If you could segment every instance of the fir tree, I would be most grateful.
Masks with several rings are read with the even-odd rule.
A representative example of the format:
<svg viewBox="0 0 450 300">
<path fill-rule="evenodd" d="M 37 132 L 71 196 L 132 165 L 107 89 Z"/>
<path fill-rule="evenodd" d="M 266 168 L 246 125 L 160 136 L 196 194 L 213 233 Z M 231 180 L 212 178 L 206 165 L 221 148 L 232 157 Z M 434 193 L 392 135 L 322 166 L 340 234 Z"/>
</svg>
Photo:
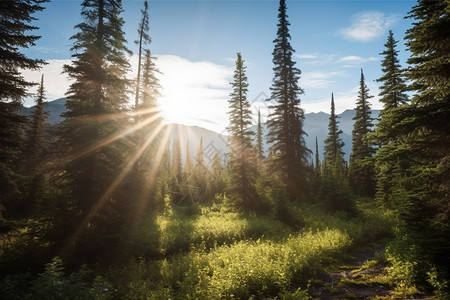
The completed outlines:
<svg viewBox="0 0 450 300">
<path fill-rule="evenodd" d="M 37 159 L 42 158 L 41 155 L 46 148 L 45 131 L 44 132 L 45 123 L 48 113 L 43 109 L 46 104 L 45 100 L 44 79 L 44 74 L 41 77 L 41 82 L 38 91 L 35 108 L 31 122 L 27 132 L 26 139 L 25 148 L 24 153 L 28 160 L 34 163 L 28 163 L 27 167 L 33 169 L 36 167 Z"/>
<path fill-rule="evenodd" d="M 259 159 L 263 159 L 264 158 L 263 139 L 263 134 L 261 121 L 261 117 L 260 110 L 258 110 L 257 133 L 256 131 L 256 152 L 257 156 Z"/>
<path fill-rule="evenodd" d="M 271 170 L 279 174 L 281 178 L 286 185 L 287 192 L 291 199 L 296 198 L 307 190 L 306 179 L 308 151 L 305 145 L 303 128 L 304 114 L 303 110 L 299 107 L 300 103 L 299 95 L 303 94 L 303 90 L 298 86 L 298 81 L 300 77 L 301 71 L 296 67 L 292 57 L 295 52 L 289 41 L 291 38 L 288 27 L 290 24 L 287 19 L 286 10 L 286 5 L 284 0 L 280 0 L 279 12 L 278 17 L 279 21 L 278 25 L 277 36 L 274 41 L 273 62 L 274 79 L 271 89 L 271 96 L 270 100 L 275 103 L 269 107 L 273 110 L 268 118 L 267 124 L 269 132 L 268 135 L 268 143 L 272 143 L 271 150 L 272 154 Z"/>
<path fill-rule="evenodd" d="M 125 45 L 124 33 L 122 29 L 124 21 L 120 16 L 122 9 L 120 0 L 85 0 L 82 4 L 82 22 L 75 27 L 79 30 L 72 38 L 73 64 L 64 66 L 65 72 L 74 80 L 67 93 L 66 112 L 61 134 L 70 160 L 65 166 L 65 174 L 67 174 L 68 191 L 74 196 L 71 206 L 75 208 L 76 214 L 77 229 L 72 235 L 72 243 L 77 246 L 80 241 L 78 249 L 85 253 L 85 258 L 94 259 L 97 252 L 100 256 L 103 243 L 119 225 L 121 219 L 126 217 L 130 207 L 118 193 L 117 182 L 112 185 L 128 157 L 123 141 L 115 137 L 125 129 L 127 117 L 125 107 L 128 101 L 127 94 L 129 81 L 124 77 L 130 67 L 125 55 L 129 53 Z M 96 242 L 89 243 L 89 238 L 81 239 L 82 234 L 95 236 Z M 100 247 L 91 252 L 89 247 Z"/>
<path fill-rule="evenodd" d="M 407 88 L 401 67 L 398 58 L 398 52 L 395 45 L 399 42 L 394 39 L 392 31 L 389 31 L 388 39 L 385 45 L 386 50 L 379 54 L 384 56 L 381 64 L 383 76 L 376 80 L 382 83 L 380 87 L 380 100 L 383 104 L 383 108 L 380 113 L 380 119 L 376 126 L 375 132 L 371 136 L 371 140 L 380 146 L 376 154 L 377 188 L 376 197 L 379 202 L 385 205 L 392 205 L 392 189 L 395 188 L 394 178 L 392 175 L 400 156 L 393 154 L 397 152 L 399 142 L 395 133 L 392 129 L 395 124 L 393 117 L 396 113 L 397 108 L 407 103 L 408 97 L 405 93 Z"/>
<path fill-rule="evenodd" d="M 327 166 L 332 166 L 337 169 L 342 170 L 345 164 L 344 157 L 344 153 L 342 149 L 344 145 L 344 143 L 340 137 L 343 132 L 338 127 L 339 122 L 337 119 L 340 117 L 335 114 L 335 108 L 334 97 L 332 93 L 331 102 L 331 112 L 329 120 L 328 131 L 328 135 L 324 142 L 324 158 L 327 162 Z"/>
<path fill-rule="evenodd" d="M 315 172 L 316 174 L 320 174 L 320 157 L 319 153 L 318 140 L 316 136 L 315 141 L 315 164 L 314 169 L 315 167 Z"/>
<path fill-rule="evenodd" d="M 374 96 L 369 95 L 369 90 L 365 82 L 363 71 L 361 71 L 360 87 L 356 104 L 354 120 L 354 127 L 352 133 L 352 152 L 350 158 L 349 174 L 350 178 L 350 184 L 355 192 L 360 195 L 374 195 L 374 170 L 372 165 L 368 160 L 374 155 L 375 151 L 373 145 L 368 141 L 367 136 L 372 130 L 373 124 L 372 125 L 371 110 L 369 100 Z"/>
<path fill-rule="evenodd" d="M 186 146 L 186 155 L 184 171 L 185 171 L 187 177 L 189 177 L 193 172 L 193 165 L 190 151 L 189 142 L 190 141 L 187 141 Z"/>
<path fill-rule="evenodd" d="M 390 29 L 388 39 L 385 45 L 386 49 L 380 54 L 384 56 L 381 64 L 382 68 L 383 76 L 376 80 L 382 83 L 380 87 L 380 100 L 383 104 L 383 108 L 382 113 L 398 107 L 407 103 L 408 99 L 407 95 L 405 93 L 406 89 L 407 89 L 402 69 L 399 63 L 398 55 L 399 51 L 395 49 L 397 42 L 394 38 L 393 33 Z"/>
<path fill-rule="evenodd" d="M 29 82 L 22 77 L 21 70 L 38 70 L 45 61 L 37 59 L 32 59 L 21 53 L 21 49 L 28 48 L 35 45 L 35 42 L 41 37 L 27 33 L 39 28 L 30 24 L 36 19 L 33 14 L 44 9 L 42 4 L 48 1 L 43 0 L 5 0 L 0 2 L 0 124 L 0 189 L 3 193 L 0 197 L 0 208 L 3 204 L 7 207 L 12 201 L 13 194 L 18 192 L 17 180 L 18 176 L 17 164 L 17 160 L 20 154 L 20 149 L 22 142 L 22 131 L 27 119 L 19 114 L 20 103 L 27 94 L 29 88 L 35 85 L 35 83 Z"/>
<path fill-rule="evenodd" d="M 230 124 L 228 128 L 231 135 L 230 138 L 231 150 L 230 154 L 231 182 L 230 192 L 236 205 L 241 207 L 246 210 L 252 209 L 256 209 L 256 201 L 255 178 L 256 175 L 255 164 L 252 146 L 252 133 L 250 126 L 252 122 L 251 115 L 250 104 L 247 99 L 248 86 L 247 77 L 245 73 L 246 69 L 240 53 L 237 53 L 236 67 L 234 73 L 232 85 L 233 90 L 228 101 L 229 105 L 229 116 Z"/>
<path fill-rule="evenodd" d="M 449 83 L 450 73 L 450 21 L 448 14 L 450 7 L 449 0 L 428 1 L 420 0 L 409 13 L 408 17 L 414 19 L 413 26 L 406 33 L 407 46 L 412 55 L 408 60 L 407 78 L 412 82 L 410 87 L 415 92 L 410 104 L 399 107 L 392 116 L 393 131 L 402 142 L 397 150 L 398 154 L 407 159 L 407 164 L 402 166 L 401 179 L 402 193 L 396 193 L 393 200 L 397 203 L 398 213 L 403 225 L 397 240 L 406 251 L 398 256 L 399 260 L 410 266 L 414 266 L 410 275 L 417 281 L 426 284 L 427 273 L 433 265 L 436 269 L 442 282 L 448 279 L 450 262 L 448 254 L 450 250 L 450 212 L 449 208 L 450 198 L 450 137 L 450 87 Z"/>
<path fill-rule="evenodd" d="M 138 56 L 137 77 L 136 82 L 135 103 L 135 109 L 137 110 L 139 106 L 140 88 L 141 68 L 142 54 L 143 46 L 150 43 L 151 41 L 150 37 L 148 33 L 149 29 L 148 1 L 144 1 L 144 10 L 141 10 L 142 17 L 139 26 L 138 30 L 139 40 L 135 41 L 136 44 L 138 44 Z"/>
</svg>

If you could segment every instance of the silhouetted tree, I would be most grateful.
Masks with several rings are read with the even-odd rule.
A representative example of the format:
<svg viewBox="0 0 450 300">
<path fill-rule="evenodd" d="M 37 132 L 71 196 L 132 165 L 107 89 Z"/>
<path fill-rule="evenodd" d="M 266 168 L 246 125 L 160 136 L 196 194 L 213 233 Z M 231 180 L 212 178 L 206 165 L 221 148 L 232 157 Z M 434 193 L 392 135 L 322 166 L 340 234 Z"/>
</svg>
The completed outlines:
<svg viewBox="0 0 450 300">
<path fill-rule="evenodd" d="M 306 179 L 308 151 L 305 145 L 304 137 L 305 133 L 303 129 L 304 111 L 299 107 L 300 103 L 299 95 L 303 94 L 303 90 L 298 86 L 298 81 L 300 77 L 301 71 L 296 67 L 292 57 L 295 52 L 289 41 L 291 38 L 288 27 L 290 24 L 287 19 L 286 10 L 286 5 L 284 0 L 280 0 L 277 36 L 274 41 L 273 62 L 274 79 L 271 89 L 271 100 L 275 102 L 270 107 L 273 111 L 268 117 L 267 125 L 269 130 L 268 137 L 268 143 L 272 144 L 271 149 L 272 155 L 271 170 L 279 174 L 281 178 L 286 185 L 287 192 L 291 199 L 294 199 L 306 191 L 307 189 Z"/>
<path fill-rule="evenodd" d="M 18 191 L 17 181 L 18 177 L 17 159 L 20 154 L 20 149 L 22 142 L 22 133 L 23 127 L 27 119 L 19 114 L 20 103 L 27 94 L 29 88 L 36 84 L 24 79 L 20 70 L 38 70 L 45 61 L 38 59 L 32 59 L 23 54 L 20 50 L 34 46 L 40 36 L 27 33 L 39 28 L 30 24 L 36 19 L 33 14 L 44 9 L 42 4 L 48 1 L 40 0 L 6 0 L 0 2 L 0 146 L 0 188 L 2 192 L 0 196 L 0 211 L 3 205 L 7 206 L 13 202 L 13 197 Z"/>
<path fill-rule="evenodd" d="M 126 47 L 122 26 L 124 22 L 120 16 L 122 9 L 121 0 L 85 0 L 82 4 L 82 22 L 75 27 L 80 31 L 70 38 L 74 41 L 71 49 L 74 53 L 72 57 L 73 61 L 71 65 L 65 65 L 64 70 L 73 81 L 67 93 L 65 120 L 62 125 L 61 135 L 64 143 L 68 162 L 65 166 L 66 179 L 68 192 L 73 196 L 73 202 L 67 205 L 73 209 L 73 214 L 78 224 L 70 242 L 75 245 L 80 244 L 78 248 L 83 254 L 85 259 L 95 259 L 97 255 L 105 254 L 105 244 L 116 242 L 115 235 L 121 219 L 126 217 L 129 206 L 123 205 L 126 201 L 117 193 L 119 184 L 117 177 L 126 160 L 130 158 L 123 140 L 119 139 L 121 132 L 126 129 L 128 117 L 125 108 L 128 101 L 127 92 L 129 81 L 124 77 L 130 68 L 126 56 L 130 53 Z M 85 234 L 90 238 L 81 238 Z"/>
<path fill-rule="evenodd" d="M 258 111 L 258 119 L 257 123 L 256 140 L 256 152 L 257 156 L 259 159 L 263 159 L 264 158 L 263 139 L 263 134 L 261 120 L 261 114 L 259 109 Z"/>
<path fill-rule="evenodd" d="M 35 108 L 31 121 L 26 134 L 26 139 L 24 153 L 26 159 L 32 162 L 36 163 L 36 161 L 41 155 L 45 149 L 47 142 L 45 139 L 45 121 L 48 115 L 44 108 L 46 104 L 45 100 L 44 79 L 44 74 L 41 77 L 41 82 L 38 91 Z M 28 163 L 28 168 L 35 168 L 36 165 Z"/>
<path fill-rule="evenodd" d="M 331 102 L 331 111 L 329 120 L 328 131 L 328 135 L 324 142 L 324 157 L 325 163 L 329 169 L 330 172 L 337 176 L 342 177 L 344 176 L 344 172 L 345 162 L 344 157 L 343 146 L 345 145 L 340 136 L 342 133 L 338 126 L 339 122 L 337 119 L 340 117 L 335 114 L 335 108 L 334 97 L 332 93 Z"/>
<path fill-rule="evenodd" d="M 369 95 L 369 90 L 365 82 L 363 71 L 361 69 L 360 89 L 359 87 L 358 98 L 356 104 L 354 120 L 354 127 L 352 133 L 352 152 L 350 157 L 349 176 L 351 187 L 358 195 L 373 195 L 375 187 L 374 170 L 372 163 L 368 160 L 374 155 L 375 151 L 373 146 L 366 137 L 372 130 L 373 124 L 373 120 L 371 117 L 371 106 L 368 100 L 374 96 Z"/>
</svg>

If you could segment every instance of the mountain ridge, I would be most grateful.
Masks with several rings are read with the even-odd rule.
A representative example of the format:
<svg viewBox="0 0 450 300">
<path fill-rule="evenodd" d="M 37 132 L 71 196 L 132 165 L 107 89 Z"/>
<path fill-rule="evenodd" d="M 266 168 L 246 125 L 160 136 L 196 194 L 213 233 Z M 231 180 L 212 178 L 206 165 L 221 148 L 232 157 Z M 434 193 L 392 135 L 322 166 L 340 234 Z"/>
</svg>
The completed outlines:
<svg viewBox="0 0 450 300">
<path fill-rule="evenodd" d="M 200 138 L 203 138 L 203 151 L 206 159 L 210 161 L 216 152 L 225 160 L 230 148 L 227 142 L 228 138 L 227 136 L 199 126 L 193 125 L 193 126 L 181 124 L 167 124 L 166 127 L 169 128 L 169 139 L 171 143 L 177 139 L 180 141 L 183 161 L 185 161 L 188 147 L 192 158 L 195 159 Z M 305 141 L 306 145 L 314 154 L 315 150 L 315 140 L 317 136 L 320 157 L 323 157 L 323 151 L 324 141 L 328 134 L 329 114 L 324 112 L 312 112 L 305 114 L 304 126 L 304 130 L 307 134 Z M 345 144 L 343 150 L 345 153 L 345 158 L 348 162 L 351 149 L 352 140 L 353 118 L 356 112 L 352 109 L 348 109 L 338 115 L 339 127 L 343 132 L 341 138 Z M 44 109 L 49 114 L 46 122 L 51 125 L 55 125 L 63 121 L 61 114 L 66 111 L 65 106 L 66 98 L 61 98 L 47 102 Z M 21 114 L 29 116 L 33 114 L 35 107 L 22 107 Z M 379 114 L 379 110 L 372 110 L 372 118 L 376 120 Z M 264 123 L 263 127 L 264 137 L 267 133 L 267 129 Z M 269 147 L 265 142 L 264 148 L 266 155 Z M 256 133 L 256 125 L 252 125 L 251 129 Z"/>
</svg>

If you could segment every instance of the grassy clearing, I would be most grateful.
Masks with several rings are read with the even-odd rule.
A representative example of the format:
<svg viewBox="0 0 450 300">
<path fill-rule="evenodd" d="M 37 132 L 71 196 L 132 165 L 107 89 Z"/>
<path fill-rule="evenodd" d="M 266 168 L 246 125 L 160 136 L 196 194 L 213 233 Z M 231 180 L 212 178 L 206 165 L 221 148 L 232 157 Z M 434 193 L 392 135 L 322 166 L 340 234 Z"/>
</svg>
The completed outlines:
<svg viewBox="0 0 450 300">
<path fill-rule="evenodd" d="M 315 276 L 315 272 L 342 259 L 351 249 L 364 246 L 391 233 L 391 225 L 390 216 L 382 213 L 366 202 L 361 202 L 357 205 L 361 213 L 356 217 L 349 217 L 343 214 L 329 215 L 312 206 L 301 207 L 306 224 L 305 228 L 299 232 L 295 232 L 289 227 L 269 216 L 246 216 L 230 212 L 221 212 L 205 208 L 200 215 L 187 216 L 172 211 L 160 216 L 155 221 L 159 228 L 158 236 L 159 240 L 159 251 L 168 258 L 160 260 L 137 260 L 120 270 L 113 270 L 109 273 L 112 281 L 118 283 L 118 293 L 123 297 L 146 299 L 211 299 L 284 298 L 294 295 L 307 299 L 307 284 Z M 148 232 L 151 228 L 142 227 L 141 232 Z"/>
</svg>

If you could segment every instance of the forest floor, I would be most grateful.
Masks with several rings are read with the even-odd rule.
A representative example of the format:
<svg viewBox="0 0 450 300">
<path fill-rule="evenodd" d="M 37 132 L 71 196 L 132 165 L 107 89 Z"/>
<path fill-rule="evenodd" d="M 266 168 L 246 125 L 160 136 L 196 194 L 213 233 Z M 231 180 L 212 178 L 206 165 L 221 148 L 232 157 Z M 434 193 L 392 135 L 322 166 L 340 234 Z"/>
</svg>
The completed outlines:
<svg viewBox="0 0 450 300">
<path fill-rule="evenodd" d="M 401 297 L 395 296 L 395 288 L 390 281 L 385 269 L 386 265 L 375 260 L 376 255 L 384 251 L 385 245 L 382 245 L 369 250 L 355 253 L 344 265 L 337 266 L 318 274 L 318 280 L 310 288 L 310 294 L 312 294 L 314 299 L 336 300 L 343 299 L 435 299 L 428 295 L 421 294 L 408 297 Z"/>
</svg>

